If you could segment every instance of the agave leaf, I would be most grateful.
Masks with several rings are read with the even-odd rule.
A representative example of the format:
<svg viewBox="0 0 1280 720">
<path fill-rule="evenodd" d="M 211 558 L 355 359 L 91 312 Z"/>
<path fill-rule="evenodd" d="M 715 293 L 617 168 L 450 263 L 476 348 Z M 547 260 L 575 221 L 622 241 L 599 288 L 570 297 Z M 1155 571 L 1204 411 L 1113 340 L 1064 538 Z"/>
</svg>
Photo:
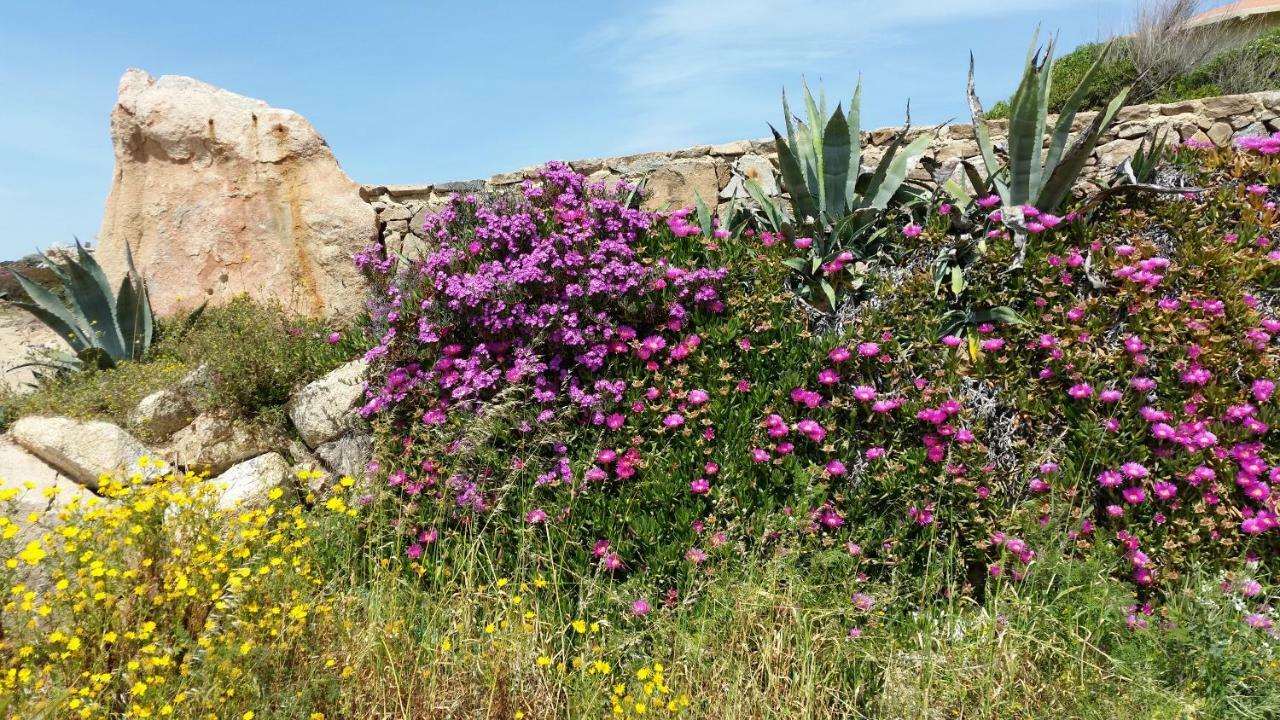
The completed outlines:
<svg viewBox="0 0 1280 720">
<path fill-rule="evenodd" d="M 887 152 L 875 174 L 880 178 L 869 206 L 883 210 L 903 185 L 908 175 L 932 141 L 932 137 L 927 134 L 922 134 L 900 151 L 892 155 Z M 869 186 L 868 193 L 873 190 Z"/>
<path fill-rule="evenodd" d="M 1040 115 L 1046 111 L 1039 96 L 1039 84 L 1036 78 L 1036 66 L 1034 62 L 1025 67 L 1021 82 L 1012 97 L 1007 139 L 1010 177 L 1009 182 L 1010 195 L 1009 203 L 1014 206 L 1026 205 L 1030 200 L 1034 146 L 1043 142 L 1043 136 L 1036 134 Z"/>
<path fill-rule="evenodd" d="M 21 308 L 32 314 L 76 349 L 91 344 L 87 333 L 87 321 L 64 303 L 51 291 L 39 284 L 32 281 L 17 271 L 11 271 L 26 294 L 30 302 L 11 302 L 16 306 Z"/>
<path fill-rule="evenodd" d="M 1036 201 L 1036 207 L 1051 213 L 1063 202 L 1091 155 L 1102 133 L 1111 123 L 1127 97 L 1130 88 L 1125 88 L 1108 104 L 1107 108 L 1097 114 L 1091 126 L 1077 138 L 1048 179 Z"/>
<path fill-rule="evenodd" d="M 821 210 L 821 199 L 816 193 L 820 188 L 818 161 L 814 154 L 814 147 L 813 134 L 821 129 L 812 129 L 801 121 L 796 121 L 796 128 L 798 145 L 791 148 L 801 168 L 803 179 L 810 194 L 814 197 L 815 205 Z"/>
<path fill-rule="evenodd" d="M 967 160 L 963 160 L 961 165 L 968 180 L 974 191 L 974 195 L 979 197 L 987 194 L 990 183 L 990 178 L 983 178 L 976 168 Z"/>
<path fill-rule="evenodd" d="M 978 325 L 989 322 L 999 322 L 1011 324 L 1025 324 L 1025 320 L 1015 311 L 1011 308 L 1007 306 L 998 306 L 978 311 L 971 313 L 969 321 L 974 325 Z"/>
<path fill-rule="evenodd" d="M 1054 41 L 1051 37 L 1045 49 L 1043 58 L 1036 70 L 1037 88 L 1037 100 L 1036 127 L 1032 149 L 1028 197 L 1038 196 L 1044 172 L 1043 159 L 1044 137 L 1047 121 L 1049 92 L 1051 87 Z"/>
<path fill-rule="evenodd" d="M 970 52 L 970 63 L 967 87 L 967 96 L 977 142 L 989 177 L 994 182 L 1002 168 L 995 156 L 994 147 L 989 134 L 985 113 L 976 92 L 975 77 L 975 64 L 973 56 Z M 1001 197 L 1005 205 L 1011 205 L 1008 191 L 1006 187 L 996 184 L 997 189 L 1001 190 Z"/>
<path fill-rule="evenodd" d="M 1109 187 L 1101 190 L 1088 198 L 1078 209 L 1082 214 L 1087 213 L 1107 199 L 1118 194 L 1141 191 L 1168 194 L 1185 194 L 1190 193 L 1199 194 L 1205 192 L 1204 188 L 1194 187 L 1172 187 L 1143 183 L 1127 183 Z"/>
<path fill-rule="evenodd" d="M 835 219 L 844 215 L 848 210 L 847 192 L 850 167 L 849 128 L 839 103 L 826 126 L 825 131 L 823 166 L 825 195 L 825 210 L 830 218 Z"/>
<path fill-rule="evenodd" d="M 54 261 L 41 250 L 37 249 L 36 252 L 39 255 L 47 269 L 54 273 L 54 274 L 65 287 L 69 286 L 71 281 L 69 277 L 59 264 Z"/>
<path fill-rule="evenodd" d="M 633 207 L 636 198 L 643 193 L 643 189 L 647 178 L 641 178 L 639 181 L 633 184 L 628 192 L 624 202 L 625 207 Z"/>
<path fill-rule="evenodd" d="M 846 119 L 849 137 L 849 145 L 848 176 L 846 182 L 844 194 L 847 206 L 851 206 L 855 197 L 857 180 L 861 170 L 860 104 L 862 87 L 861 75 L 860 74 Z"/>
<path fill-rule="evenodd" d="M 790 194 L 793 207 L 796 211 L 796 219 L 797 223 L 803 224 L 805 217 L 812 218 L 816 220 L 819 216 L 814 200 L 805 182 L 803 173 L 795 157 L 786 143 L 778 132 L 771 125 L 771 129 L 774 134 L 779 166 L 786 191 Z"/>
<path fill-rule="evenodd" d="M 833 311 L 836 307 L 836 296 L 834 288 L 832 286 L 827 280 L 820 280 L 820 286 L 828 302 L 829 306 Z"/>
<path fill-rule="evenodd" d="M 776 233 L 782 231 L 785 224 L 785 220 L 781 211 L 774 199 L 767 196 L 758 182 L 753 179 L 747 178 L 744 183 L 748 193 L 760 208 L 771 225 L 772 231 Z"/>
<path fill-rule="evenodd" d="M 1066 147 L 1072 124 L 1086 93 L 1090 87 L 1093 76 L 1110 54 L 1113 43 L 1108 43 L 1099 54 L 1099 56 L 1086 72 L 1073 92 L 1061 109 L 1053 134 L 1045 164 L 1046 177 L 1051 176 L 1061 159 L 1062 153 Z"/>
<path fill-rule="evenodd" d="M 139 360 L 146 349 L 143 304 L 143 297 L 136 287 L 134 275 L 127 274 L 122 280 L 117 295 L 117 323 L 123 340 L 125 352 L 121 359 Z"/>
<path fill-rule="evenodd" d="M 968 207 L 972 205 L 974 198 L 967 192 L 962 183 L 957 182 L 953 179 L 949 179 L 943 184 L 943 189 L 955 199 L 959 203 L 961 207 Z"/>
<path fill-rule="evenodd" d="M 114 298 L 99 265 L 78 245 L 81 260 L 68 262 L 63 266 L 70 278 L 69 299 L 87 320 L 86 331 L 91 345 L 99 346 L 113 358 L 124 357 L 123 341 L 116 323 Z"/>
<path fill-rule="evenodd" d="M 966 286 L 963 270 L 958 264 L 951 267 L 951 285 L 950 285 L 952 293 L 957 297 L 962 293 Z"/>
<path fill-rule="evenodd" d="M 115 299 L 111 292 L 111 287 L 108 278 L 95 257 L 84 248 L 77 238 L 75 244 L 80 264 L 97 285 L 99 289 L 107 299 L 107 307 L 115 310 Z M 127 249 L 127 257 L 129 269 L 132 269 L 132 262 L 131 251 Z"/>
<path fill-rule="evenodd" d="M 810 131 L 809 143 L 811 148 L 812 168 L 806 168 L 806 176 L 811 176 L 811 191 L 816 190 L 816 200 L 820 209 L 827 207 L 826 196 L 825 169 L 824 132 L 825 100 L 821 112 L 815 102 L 806 81 L 804 85 L 805 102 L 808 119 L 807 127 Z"/>
<path fill-rule="evenodd" d="M 149 349 L 153 341 L 154 329 L 154 314 L 150 304 L 149 291 L 145 280 L 137 270 L 134 263 L 130 246 L 126 242 L 125 249 L 127 268 L 127 275 L 136 285 L 138 298 L 137 321 L 141 326 L 141 350 L 138 354 L 138 358 Z"/>
<path fill-rule="evenodd" d="M 695 191 L 695 205 L 699 226 L 702 230 L 705 238 L 711 238 L 712 229 L 711 214 L 699 193 Z"/>
<path fill-rule="evenodd" d="M 810 261 L 808 258 L 793 257 L 782 260 L 784 264 L 800 273 L 807 275 L 809 273 Z"/>
</svg>

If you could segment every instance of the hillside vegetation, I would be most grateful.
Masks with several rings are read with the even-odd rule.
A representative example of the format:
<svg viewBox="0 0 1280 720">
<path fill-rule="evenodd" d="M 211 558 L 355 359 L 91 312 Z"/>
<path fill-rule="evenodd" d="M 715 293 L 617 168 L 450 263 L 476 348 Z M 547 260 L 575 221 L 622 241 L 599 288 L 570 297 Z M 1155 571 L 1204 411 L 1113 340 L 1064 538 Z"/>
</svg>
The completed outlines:
<svg viewBox="0 0 1280 720">
<path fill-rule="evenodd" d="M 146 458 L 134 472 L 105 477 L 95 496 L 0 524 L 0 711 L 9 717 L 346 718 L 380 717 L 1011 718 L 1267 718 L 1280 716 L 1280 630 L 1276 629 L 1280 394 L 1280 136 L 1243 138 L 1231 147 L 1149 144 L 1105 190 L 1075 183 L 1102 126 L 1084 130 L 1084 147 L 1066 146 L 1070 116 L 1043 135 L 1049 67 L 1027 66 L 1015 105 L 1024 118 L 1001 157 L 980 136 L 987 167 L 939 189 L 908 180 L 923 145 L 900 136 L 876 167 L 860 172 L 857 115 L 813 103 L 774 134 L 785 200 L 762 196 L 714 214 L 704 204 L 660 213 L 640 209 L 641 187 L 591 181 L 560 163 L 548 163 L 510 195 L 455 197 L 424 220 L 433 248 L 412 260 L 373 246 L 356 256 L 375 287 L 360 328 L 300 327 L 246 301 L 162 330 L 150 355 L 109 368 L 66 374 L 14 406 L 18 412 L 120 413 L 114 400 L 84 398 L 207 356 L 223 380 L 204 401 L 270 417 L 290 387 L 361 351 L 371 367 L 360 413 L 376 435 L 376 458 L 359 477 L 318 478 L 307 468 L 256 503 L 223 507 L 211 482 Z M 11 482 L 0 502 L 22 502 L 24 486 Z"/>
</svg>

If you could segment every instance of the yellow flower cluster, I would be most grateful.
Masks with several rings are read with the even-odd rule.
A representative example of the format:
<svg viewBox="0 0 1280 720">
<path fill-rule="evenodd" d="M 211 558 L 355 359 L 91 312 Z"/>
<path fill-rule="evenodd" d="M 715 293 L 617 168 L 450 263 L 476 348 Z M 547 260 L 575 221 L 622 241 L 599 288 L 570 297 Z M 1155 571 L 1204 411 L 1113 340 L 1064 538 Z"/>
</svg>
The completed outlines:
<svg viewBox="0 0 1280 720">
<path fill-rule="evenodd" d="M 671 688 L 666 684 L 664 674 L 665 668 L 661 663 L 655 662 L 651 665 L 642 666 L 635 674 L 635 679 L 630 688 L 627 683 L 619 683 L 613 686 L 610 698 L 612 706 L 612 712 L 615 716 L 634 717 L 646 715 L 654 711 L 665 711 L 669 713 L 676 713 L 688 707 L 691 702 L 687 694 L 673 694 Z"/>
<path fill-rule="evenodd" d="M 0 578 L 7 593 L 0 608 L 0 696 L 6 697 L 8 717 L 140 718 L 157 717 L 253 717 L 260 692 L 249 676 L 255 665 L 287 666 L 333 609 L 325 602 L 313 546 L 317 536 L 314 520 L 302 506 L 280 504 L 285 492 L 274 488 L 258 504 L 219 508 L 220 488 L 199 476 L 157 469 L 143 458 L 144 473 L 101 478 L 97 497 L 65 503 L 55 512 L 14 517 L 12 512 L 0 513 Z M 11 508 L 35 487 L 0 488 L 0 503 Z M 355 512 L 335 495 L 343 519 Z"/>
</svg>

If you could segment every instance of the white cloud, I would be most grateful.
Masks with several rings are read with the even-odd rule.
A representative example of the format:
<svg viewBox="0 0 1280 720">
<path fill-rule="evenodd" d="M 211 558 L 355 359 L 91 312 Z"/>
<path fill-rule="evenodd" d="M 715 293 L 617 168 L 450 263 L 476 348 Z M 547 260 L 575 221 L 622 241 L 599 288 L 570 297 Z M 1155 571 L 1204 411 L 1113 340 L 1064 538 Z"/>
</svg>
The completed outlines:
<svg viewBox="0 0 1280 720">
<path fill-rule="evenodd" d="M 604 58 L 613 73 L 635 124 L 623 142 L 633 149 L 657 149 L 685 143 L 723 125 L 724 117 L 766 92 L 777 98 L 777 87 L 760 87 L 760 76 L 787 75 L 792 86 L 802 74 L 837 63 L 841 70 L 857 56 L 868 58 L 880 53 L 901 53 L 927 31 L 932 40 L 949 25 L 1016 14 L 1024 16 L 1068 5 L 1071 0 L 752 0 L 656 0 L 594 33 L 586 42 L 592 54 Z M 946 38 L 958 52 L 983 39 L 956 35 Z M 1074 0 L 1075 6 L 1103 0 Z M 854 77 L 859 69 L 847 68 L 847 76 Z M 914 50 L 928 53 L 928 46 Z"/>
</svg>

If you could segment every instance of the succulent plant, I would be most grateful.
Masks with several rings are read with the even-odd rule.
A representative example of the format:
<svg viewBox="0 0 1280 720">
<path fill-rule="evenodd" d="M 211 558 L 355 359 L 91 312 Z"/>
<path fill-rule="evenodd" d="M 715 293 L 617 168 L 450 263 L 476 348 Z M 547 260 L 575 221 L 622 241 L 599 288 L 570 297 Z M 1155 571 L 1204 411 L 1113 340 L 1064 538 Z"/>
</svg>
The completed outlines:
<svg viewBox="0 0 1280 720">
<path fill-rule="evenodd" d="M 909 106 L 905 126 L 897 133 L 873 171 L 863 173 L 860 116 L 860 81 L 851 100 L 847 116 L 839 103 L 829 117 L 823 92 L 816 101 L 806 84 L 804 91 L 806 119 L 793 115 L 784 91 L 783 97 L 786 137 L 771 125 L 777 154 L 775 165 L 791 207 L 790 215 L 753 180 L 746 181 L 746 187 L 771 229 L 793 242 L 799 236 L 813 239 L 804 257 L 789 258 L 786 262 L 800 277 L 800 295 L 813 298 L 819 292 L 833 310 L 840 294 L 862 287 L 869 260 L 887 233 L 884 223 L 877 222 L 888 210 L 922 204 L 929 192 L 910 183 L 908 176 L 933 138 L 927 132 L 907 141 L 911 130 Z"/>
<path fill-rule="evenodd" d="M 40 254 L 63 288 L 63 297 L 17 272 L 13 273 L 27 299 L 7 302 L 30 313 L 68 342 L 75 355 L 58 358 L 62 364 L 74 367 L 94 366 L 109 369 L 120 362 L 140 359 L 152 345 L 154 318 L 145 282 L 134 266 L 131 253 L 126 246 L 128 269 L 117 292 L 113 294 L 105 273 L 95 258 L 76 240 L 77 257 L 60 264 Z"/>
<path fill-rule="evenodd" d="M 1036 50 L 1038 32 L 1033 40 L 1021 81 L 1010 102 L 1010 115 L 1007 136 L 1007 163 L 997 158 L 983 109 L 975 88 L 975 65 L 971 54 L 967 93 L 977 141 L 990 184 L 1007 209 L 1030 205 L 1042 211 L 1053 212 L 1063 203 L 1089 159 L 1101 136 L 1114 121 L 1128 94 L 1128 87 L 1117 94 L 1069 144 L 1071 128 L 1094 75 L 1110 54 L 1111 45 L 1105 46 L 1063 106 L 1052 128 L 1047 149 L 1044 143 L 1049 121 L 1049 102 L 1054 46 L 1052 38 L 1043 50 Z"/>
</svg>

